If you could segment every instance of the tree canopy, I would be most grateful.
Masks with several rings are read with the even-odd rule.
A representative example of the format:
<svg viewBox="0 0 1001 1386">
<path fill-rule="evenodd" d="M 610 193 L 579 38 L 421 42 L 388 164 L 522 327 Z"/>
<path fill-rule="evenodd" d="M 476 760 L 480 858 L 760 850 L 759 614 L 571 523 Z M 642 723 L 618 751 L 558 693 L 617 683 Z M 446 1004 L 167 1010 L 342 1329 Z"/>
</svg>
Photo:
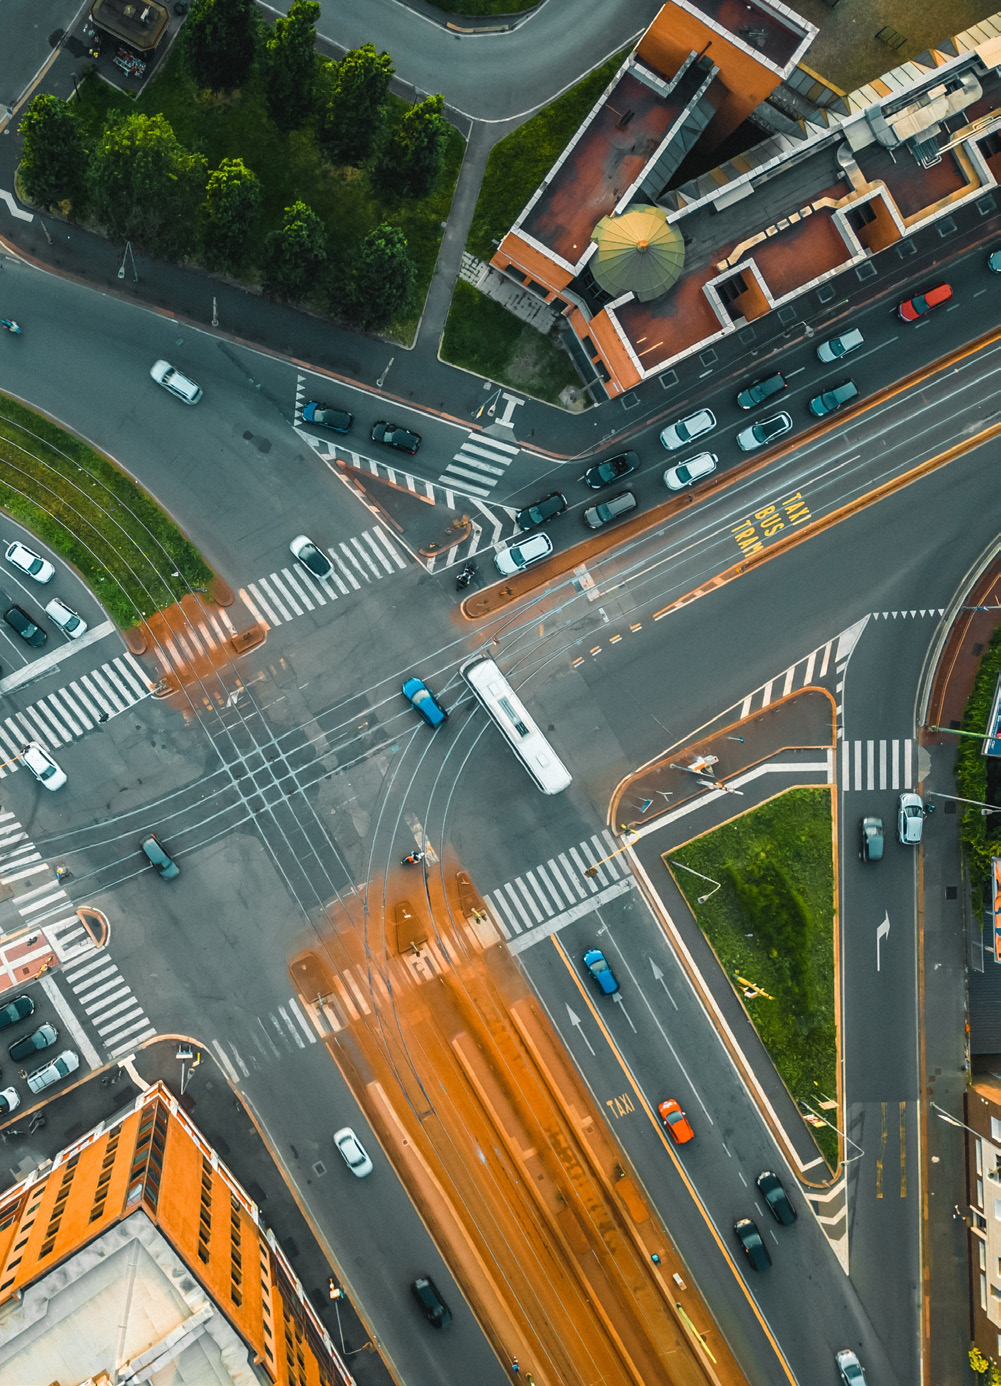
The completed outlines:
<svg viewBox="0 0 1001 1386">
<path fill-rule="evenodd" d="M 84 200 L 86 192 L 87 153 L 81 128 L 74 108 L 67 102 L 53 95 L 42 94 L 35 97 L 22 120 L 20 128 L 23 139 L 20 172 L 25 192 L 30 200 L 46 208 L 65 201 L 76 207 Z"/>
<path fill-rule="evenodd" d="M 149 252 L 168 258 L 177 258 L 191 249 L 197 239 L 198 215 L 206 187 L 206 160 L 182 147 L 165 117 L 136 114 L 125 117 L 105 130 L 91 156 L 89 180 L 93 208 L 99 220 L 105 224 L 113 238 L 134 240 Z"/>
<path fill-rule="evenodd" d="M 263 193 L 258 178 L 239 158 L 225 159 L 209 176 L 204 204 L 205 222 L 205 250 L 210 261 L 223 268 L 236 269 L 249 257 L 250 239 Z"/>
<path fill-rule="evenodd" d="M 320 135 L 331 162 L 358 165 L 367 157 L 382 126 L 384 104 L 395 68 L 388 52 L 377 54 L 375 46 L 370 43 L 346 53 L 339 63 L 327 65 L 328 85 L 320 122 Z"/>
<path fill-rule="evenodd" d="M 382 187 L 402 197 L 422 198 L 430 191 L 442 167 L 447 140 L 448 126 L 442 113 L 444 102 L 443 95 L 429 96 L 409 110 L 384 147 L 376 172 Z"/>
<path fill-rule="evenodd" d="M 360 327 L 371 330 L 385 326 L 404 308 L 415 283 L 416 268 L 409 252 L 405 236 L 399 228 L 383 222 L 367 235 L 355 261 L 349 283 L 347 307 L 351 317 Z"/>
<path fill-rule="evenodd" d="M 266 290 L 286 298 L 301 298 L 326 259 L 326 234 L 320 218 L 302 200 L 285 209 L 282 228 L 267 235 L 265 249 L 264 280 Z"/>
<path fill-rule="evenodd" d="M 304 125 L 314 112 L 319 61 L 315 49 L 315 26 L 320 16 L 321 7 L 317 0 L 294 0 L 286 17 L 277 17 L 274 31 L 266 45 L 267 98 L 272 117 L 279 126 L 285 129 L 293 129 Z"/>
<path fill-rule="evenodd" d="M 231 90 L 242 86 L 251 71 L 259 46 L 260 23 L 255 0 L 193 0 L 182 32 L 185 58 L 196 84 L 201 88 L 216 90 Z"/>
</svg>

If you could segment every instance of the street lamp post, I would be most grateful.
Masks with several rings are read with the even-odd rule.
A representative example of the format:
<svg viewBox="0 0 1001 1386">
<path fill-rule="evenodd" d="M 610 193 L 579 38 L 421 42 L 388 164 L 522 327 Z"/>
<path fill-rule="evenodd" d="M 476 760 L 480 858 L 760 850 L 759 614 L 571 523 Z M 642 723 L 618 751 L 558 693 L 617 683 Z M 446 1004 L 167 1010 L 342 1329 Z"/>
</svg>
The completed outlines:
<svg viewBox="0 0 1001 1386">
<path fill-rule="evenodd" d="M 672 862 L 671 865 L 696 876 L 712 885 L 713 889 L 705 894 L 697 897 L 697 902 L 702 905 L 721 887 L 721 883 L 707 876 L 702 873 L 679 862 Z"/>
<path fill-rule="evenodd" d="M 1001 812 L 1001 805 L 989 805 L 982 801 L 976 801 L 936 791 L 929 791 L 929 797 L 938 797 L 955 802 L 979 807 L 981 811 L 981 815 L 986 817 L 995 812 Z"/>
</svg>

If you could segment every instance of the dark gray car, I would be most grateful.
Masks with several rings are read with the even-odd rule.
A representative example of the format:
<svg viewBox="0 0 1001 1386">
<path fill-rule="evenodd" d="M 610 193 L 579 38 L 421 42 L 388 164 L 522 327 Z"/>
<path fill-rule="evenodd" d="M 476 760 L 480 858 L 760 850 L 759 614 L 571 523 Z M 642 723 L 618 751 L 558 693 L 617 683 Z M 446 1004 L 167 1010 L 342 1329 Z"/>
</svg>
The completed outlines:
<svg viewBox="0 0 1001 1386">
<path fill-rule="evenodd" d="M 605 501 L 586 508 L 583 514 L 584 523 L 591 529 L 597 529 L 620 518 L 635 509 L 638 503 L 635 494 L 630 491 L 623 491 Z"/>
<path fill-rule="evenodd" d="M 34 1053 L 44 1049 L 56 1043 L 58 1038 L 58 1031 L 54 1026 L 46 1022 L 37 1028 L 30 1034 L 14 1042 L 9 1048 L 9 1054 L 12 1061 L 21 1062 L 27 1059 Z"/>
</svg>

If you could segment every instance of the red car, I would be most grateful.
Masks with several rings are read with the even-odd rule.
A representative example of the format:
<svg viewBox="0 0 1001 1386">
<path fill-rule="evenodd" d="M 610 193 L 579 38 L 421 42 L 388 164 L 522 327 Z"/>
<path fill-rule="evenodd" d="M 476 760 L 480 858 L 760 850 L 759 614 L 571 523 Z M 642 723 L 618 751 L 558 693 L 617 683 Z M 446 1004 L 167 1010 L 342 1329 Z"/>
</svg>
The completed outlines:
<svg viewBox="0 0 1001 1386">
<path fill-rule="evenodd" d="M 923 293 L 915 296 L 899 305 L 898 310 L 899 317 L 906 322 L 914 322 L 951 299 L 952 291 L 950 284 L 943 283 L 933 287 Z"/>
<path fill-rule="evenodd" d="M 658 1114 L 665 1128 L 676 1143 L 682 1144 L 687 1142 L 694 1138 L 694 1132 L 684 1112 L 676 1100 L 667 1100 L 660 1103 L 657 1108 Z"/>
</svg>

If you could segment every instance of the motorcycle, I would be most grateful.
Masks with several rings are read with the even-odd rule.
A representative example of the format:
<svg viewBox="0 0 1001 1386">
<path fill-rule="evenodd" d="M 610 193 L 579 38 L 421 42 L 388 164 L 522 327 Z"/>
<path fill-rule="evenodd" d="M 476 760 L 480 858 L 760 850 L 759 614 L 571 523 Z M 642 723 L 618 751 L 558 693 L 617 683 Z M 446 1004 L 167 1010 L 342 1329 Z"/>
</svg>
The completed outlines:
<svg viewBox="0 0 1001 1386">
<path fill-rule="evenodd" d="M 412 864 L 417 864 L 424 860 L 425 853 L 422 851 L 415 851 L 402 859 L 401 864 L 405 865 Z"/>
<path fill-rule="evenodd" d="M 456 589 L 461 591 L 469 586 L 477 570 L 475 563 L 471 562 L 467 562 L 459 574 L 456 581 Z"/>
<path fill-rule="evenodd" d="M 0 325 L 14 335 L 20 335 L 22 330 L 18 324 L 14 321 L 0 318 Z"/>
</svg>

